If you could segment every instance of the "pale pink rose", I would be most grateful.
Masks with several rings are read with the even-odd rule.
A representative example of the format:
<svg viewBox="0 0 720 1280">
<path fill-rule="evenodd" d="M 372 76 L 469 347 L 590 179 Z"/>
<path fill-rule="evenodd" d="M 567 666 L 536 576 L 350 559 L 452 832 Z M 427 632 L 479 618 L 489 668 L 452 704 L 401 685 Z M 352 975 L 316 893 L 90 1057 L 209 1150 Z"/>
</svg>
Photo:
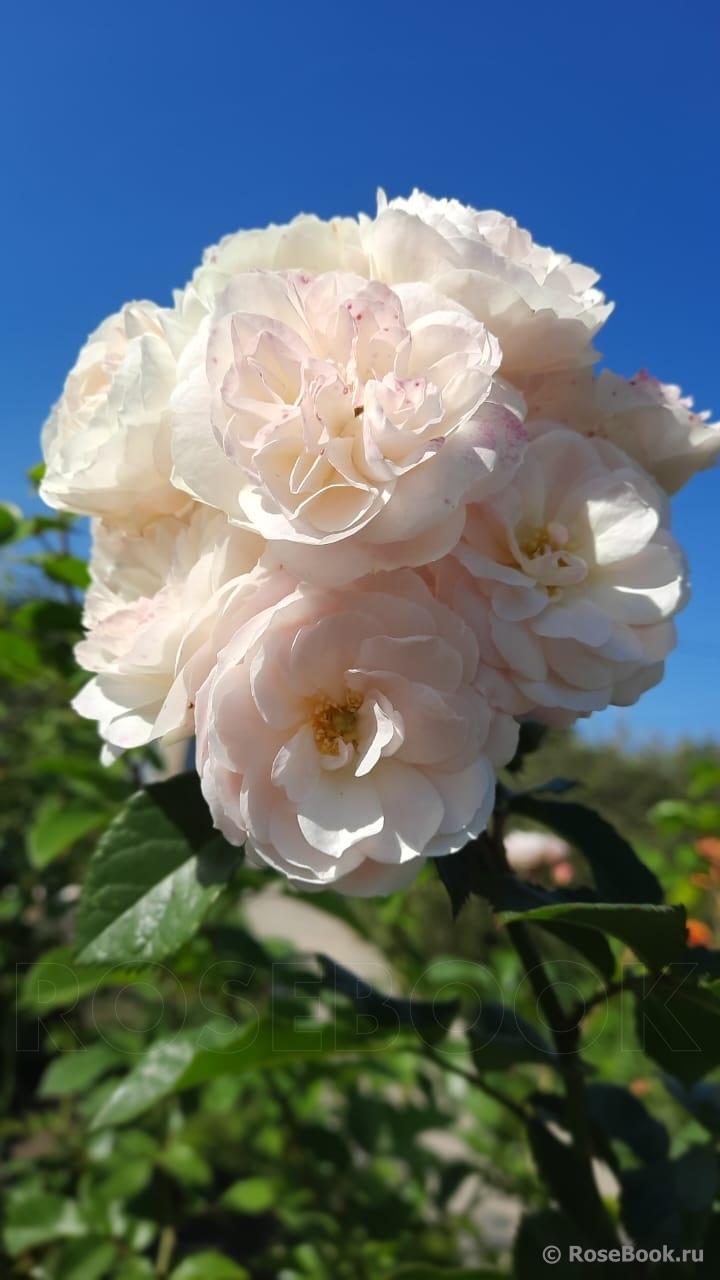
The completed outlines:
<svg viewBox="0 0 720 1280">
<path fill-rule="evenodd" d="M 565 841 L 551 833 L 515 830 L 508 833 L 504 841 L 507 860 L 512 870 L 521 875 L 527 875 L 541 868 L 555 865 L 566 861 L 570 853 L 570 847 Z"/>
<path fill-rule="evenodd" d="M 103 758 L 112 759 L 120 751 L 162 736 L 169 740 L 193 735 L 192 695 L 213 663 L 213 653 L 196 658 L 214 623 L 225 585 L 254 568 L 263 545 L 258 535 L 229 526 L 222 516 L 208 508 L 196 506 L 185 521 L 166 516 L 135 536 L 98 523 L 94 529 L 94 547 L 90 566 L 93 580 L 87 594 L 84 620 L 87 636 L 76 648 L 77 660 L 84 669 L 98 674 L 76 696 L 73 705 L 82 716 L 98 720 L 100 733 L 107 745 Z"/>
<path fill-rule="evenodd" d="M 511 486 L 486 502 L 469 506 L 464 535 L 455 552 L 435 567 L 436 589 L 440 597 L 465 617 L 476 632 L 483 660 L 481 685 L 494 704 L 513 714 L 526 714 L 555 723 L 615 705 L 629 705 L 662 677 L 664 660 L 674 645 L 673 617 L 688 599 L 687 571 L 682 551 L 662 523 L 667 510 L 664 495 L 627 456 L 607 441 L 589 440 L 559 427 L 532 440 Z"/>
<path fill-rule="evenodd" d="M 170 397 L 176 382 L 175 350 L 178 344 L 178 319 L 172 312 L 148 302 L 130 303 L 119 313 L 108 318 L 88 340 L 66 382 L 63 394 L 43 428 L 42 442 L 46 471 L 40 490 L 43 501 L 56 508 L 101 517 L 124 528 L 139 529 L 149 520 L 187 508 L 187 495 L 172 487 L 169 422 Z"/>
<path fill-rule="evenodd" d="M 534 243 L 529 233 L 518 226 L 515 220 L 495 211 L 480 212 L 455 200 L 436 200 L 417 190 L 407 199 L 387 200 L 380 191 L 376 220 L 362 220 L 364 244 L 368 254 L 370 274 L 392 285 L 411 280 L 426 280 L 442 293 L 460 302 L 499 338 L 503 357 L 501 374 L 523 390 L 524 378 L 537 372 L 592 364 L 597 356 L 591 341 L 612 310 L 596 287 L 597 273 L 572 261 L 569 257 Z"/>
<path fill-rule="evenodd" d="M 423 563 L 446 552 L 461 534 L 464 502 L 504 485 L 519 461 L 526 437 L 518 417 L 523 407 L 512 389 L 492 383 L 501 356 L 496 340 L 469 314 L 448 304 L 423 285 L 399 286 L 398 291 L 345 274 L 256 273 L 234 277 L 180 360 L 178 388 L 173 398 L 173 481 L 199 500 L 224 510 L 232 521 L 252 527 L 274 544 L 279 559 L 301 577 L 341 583 L 373 569 Z"/>
<path fill-rule="evenodd" d="M 410 570 L 380 574 L 334 590 L 301 584 L 285 573 L 259 570 L 227 597 L 211 643 L 218 652 L 216 665 L 196 697 L 198 769 L 214 821 L 232 844 L 246 843 L 250 865 L 271 865 L 304 889 L 333 885 L 343 893 L 372 895 L 388 893 L 412 880 L 426 859 L 456 850 L 484 828 L 494 804 L 494 768 L 513 757 L 518 727 L 508 716 L 496 715 L 476 688 L 478 646 L 469 628 L 453 612 L 436 601 L 419 575 Z"/>
<path fill-rule="evenodd" d="M 528 398 L 528 418 L 533 420 L 532 432 L 537 434 L 547 422 L 560 423 L 591 438 L 607 439 L 622 449 L 650 473 L 668 494 L 674 494 L 699 472 L 714 466 L 720 453 L 720 424 L 709 422 L 710 412 L 694 412 L 692 397 L 683 397 L 679 387 L 663 383 L 642 371 L 627 380 L 605 369 L 597 378 L 587 371 L 540 376 L 525 388 Z"/>
<path fill-rule="evenodd" d="M 325 222 L 314 215 L 299 215 L 288 224 L 280 225 L 273 224 L 261 229 L 243 230 L 227 235 L 204 252 L 203 259 L 186 288 L 175 295 L 176 308 L 190 327 L 196 329 L 205 315 L 213 310 L 216 299 L 233 277 L 257 268 L 275 271 L 302 270 L 312 275 L 334 270 L 348 271 L 364 277 L 368 276 L 368 260 L 361 241 L 360 226 L 355 219 L 337 217 Z"/>
</svg>

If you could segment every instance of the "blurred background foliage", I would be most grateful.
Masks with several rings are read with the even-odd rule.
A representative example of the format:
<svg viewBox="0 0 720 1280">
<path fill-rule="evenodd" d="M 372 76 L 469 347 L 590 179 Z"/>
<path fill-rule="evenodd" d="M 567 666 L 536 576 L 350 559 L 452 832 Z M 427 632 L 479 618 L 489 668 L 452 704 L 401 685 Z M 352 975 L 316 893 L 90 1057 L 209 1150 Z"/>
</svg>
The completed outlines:
<svg viewBox="0 0 720 1280">
<path fill-rule="evenodd" d="M 431 867 L 411 890 L 381 902 L 351 902 L 322 893 L 300 903 L 269 875 L 237 869 L 227 891 L 212 901 L 197 932 L 163 963 L 79 964 L 75 954 L 77 900 L 96 841 L 140 782 L 162 775 L 163 761 L 147 752 L 101 767 L 96 727 L 74 715 L 69 702 L 86 677 L 73 664 L 87 569 L 74 552 L 76 529 L 71 516 L 24 518 L 12 507 L 0 507 L 3 577 L 0 605 L 0 888 L 2 1033 L 0 1276 L 52 1280 L 141 1280 L 152 1276 L 181 1280 L 401 1280 L 536 1272 L 545 1222 L 553 1242 L 552 1210 L 528 1148 L 522 1106 L 530 1094 L 553 1112 L 553 1069 L 526 1043 L 473 1080 L 466 1054 L 437 1056 L 433 1036 L 405 1038 L 401 1002 L 413 993 L 430 1000 L 518 998 L 518 1014 L 534 1015 L 533 995 L 523 991 L 521 964 L 483 900 L 473 896 L 454 923 L 445 890 Z M 713 743 L 635 748 L 623 740 L 595 742 L 555 730 L 522 767 L 525 788 L 556 776 L 577 780 L 576 793 L 627 835 L 666 888 L 668 900 L 688 907 L 691 943 L 717 946 L 720 869 L 720 749 Z M 607 1158 L 608 1177 L 640 1176 L 649 1161 L 696 1161 L 696 1151 L 711 1151 L 720 1131 L 720 1089 L 711 1083 L 692 1095 L 642 1056 L 622 998 L 589 1007 L 584 1039 L 601 1103 L 603 1082 L 626 1085 L 639 1110 Z M 367 1053 L 307 1050 L 303 1039 L 355 1018 L 341 977 L 307 957 L 319 946 L 342 964 L 379 966 L 378 987 L 398 998 L 396 1005 L 368 1004 L 363 1014 L 388 1034 Z M 592 1003 L 601 979 L 561 942 L 549 940 L 550 971 Z M 524 872 L 539 885 L 588 883 L 584 859 L 572 848 L 560 864 L 538 865 Z M 215 1051 L 248 1022 L 253 1030 L 241 1058 Z M 530 1222 L 536 1245 L 524 1262 Z"/>
</svg>

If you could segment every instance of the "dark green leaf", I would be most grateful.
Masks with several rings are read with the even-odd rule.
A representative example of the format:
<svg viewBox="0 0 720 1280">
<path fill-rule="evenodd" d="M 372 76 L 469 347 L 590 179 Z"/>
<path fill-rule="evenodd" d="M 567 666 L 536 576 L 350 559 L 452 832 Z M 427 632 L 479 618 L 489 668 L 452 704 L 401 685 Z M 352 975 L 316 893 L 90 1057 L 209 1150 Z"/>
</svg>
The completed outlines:
<svg viewBox="0 0 720 1280">
<path fill-rule="evenodd" d="M 609 1138 L 623 1141 L 641 1159 L 651 1164 L 664 1161 L 667 1157 L 669 1149 L 669 1135 L 664 1125 L 651 1116 L 641 1101 L 624 1088 L 610 1083 L 596 1083 L 588 1086 L 586 1090 L 587 1109 L 591 1120 Z"/>
<path fill-rule="evenodd" d="M 555 1050 L 539 1029 L 508 1006 L 486 1001 L 482 1004 L 473 1025 L 467 1030 L 476 1070 L 481 1073 L 488 1071 L 501 1070 L 516 1063 L 527 1062 L 553 1063 Z"/>
<path fill-rule="evenodd" d="M 534 721 L 529 720 L 520 724 L 519 729 L 518 744 L 515 755 L 506 768 L 507 772 L 514 774 L 521 772 L 526 758 L 530 754 L 534 753 L 541 745 L 548 731 L 546 726 Z"/>
<path fill-rule="evenodd" d="M 430 1001 L 392 997 L 377 991 L 367 982 L 321 953 L 318 957 L 323 970 L 323 984 L 352 1001 L 361 1016 L 365 1015 L 385 1027 L 412 1027 L 425 1042 L 435 1044 L 447 1034 L 460 1008 L 460 1000 Z"/>
<path fill-rule="evenodd" d="M 681 906 L 660 906 L 613 903 L 564 903 L 506 916 L 506 923 L 519 918 L 530 923 L 557 922 L 577 925 L 607 933 L 625 943 L 650 967 L 656 969 L 675 963 L 685 955 L 685 909 Z"/>
<path fill-rule="evenodd" d="M 688 1112 L 693 1116 L 711 1133 L 720 1136 L 720 1084 L 705 1081 L 701 1081 L 687 1088 L 681 1081 L 672 1076 L 664 1076 L 663 1080 L 667 1089 Z"/>
<path fill-rule="evenodd" d="M 587 807 L 575 802 L 558 802 L 544 799 L 530 793 L 511 794 L 506 799 L 510 811 L 536 821 L 557 833 L 577 848 L 588 859 L 598 892 L 607 902 L 630 903 L 661 903 L 663 899 L 662 887 L 656 877 L 640 860 L 628 842 L 604 819 Z"/>
<path fill-rule="evenodd" d="M 688 1148 L 673 1164 L 675 1174 L 677 1199 L 683 1214 L 703 1214 L 711 1209 L 718 1192 L 718 1159 L 713 1143 L 703 1144 L 695 1144 Z"/>
<path fill-rule="evenodd" d="M 472 893 L 480 892 L 478 885 L 478 876 L 482 866 L 483 847 L 479 841 L 472 841 L 456 852 L 434 859 L 436 870 L 449 896 L 453 917 L 457 917 L 460 911 Z"/>
<path fill-rule="evenodd" d="M 682 1226 L 676 1192 L 675 1176 L 672 1166 L 668 1162 L 653 1166 L 645 1166 L 623 1172 L 621 1180 L 621 1215 L 624 1225 L 637 1246 L 648 1250 L 666 1245 L 672 1247 L 680 1243 Z"/>
<path fill-rule="evenodd" d="M 577 781 L 561 777 L 557 777 L 549 780 L 533 788 L 522 794 L 536 795 L 534 796 L 547 794 L 554 795 L 561 795 L 565 794 L 577 786 Z"/>
<path fill-rule="evenodd" d="M 240 857 L 240 851 L 231 849 L 217 833 L 213 835 L 211 819 L 199 791 L 198 775 L 182 775 L 134 795 L 103 836 L 91 860 L 77 921 L 77 943 L 81 962 L 99 961 L 122 962 L 163 959 L 194 935 Z"/>
<path fill-rule="evenodd" d="M 712 990 L 699 988 L 683 982 L 685 965 L 676 965 L 670 975 L 654 981 L 650 978 L 634 991 L 637 1033 L 642 1049 L 667 1072 L 690 1086 L 720 1064 L 720 999 Z"/>
<path fill-rule="evenodd" d="M 539 926 L 556 937 L 565 945 L 573 949 L 586 958 L 599 978 L 610 980 L 614 973 L 616 965 L 615 957 L 605 937 L 598 931 L 563 921 L 548 921 L 537 921 Z"/>
</svg>

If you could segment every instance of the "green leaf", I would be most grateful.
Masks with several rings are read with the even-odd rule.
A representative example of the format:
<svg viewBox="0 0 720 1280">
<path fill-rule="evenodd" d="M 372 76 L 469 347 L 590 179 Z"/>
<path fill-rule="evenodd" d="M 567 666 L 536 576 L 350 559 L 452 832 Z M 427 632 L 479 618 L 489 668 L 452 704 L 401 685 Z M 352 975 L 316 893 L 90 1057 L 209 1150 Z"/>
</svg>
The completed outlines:
<svg viewBox="0 0 720 1280">
<path fill-rule="evenodd" d="M 102 1277 L 107 1276 L 117 1259 L 116 1246 L 110 1241 L 82 1240 L 70 1242 L 63 1250 L 57 1274 L 57 1280 L 101 1280 Z"/>
<path fill-rule="evenodd" d="M 720 1136 L 720 1084 L 706 1081 L 701 1081 L 688 1088 L 673 1076 L 665 1075 L 662 1080 L 673 1097 L 712 1134 Z"/>
<path fill-rule="evenodd" d="M 272 1208 L 277 1199 L 277 1192 L 275 1184 L 271 1179 L 259 1177 L 249 1177 L 235 1182 L 224 1192 L 221 1198 L 221 1204 L 226 1208 L 234 1212 L 251 1215 L 262 1213 Z"/>
<path fill-rule="evenodd" d="M 19 509 L 13 504 L 2 502 L 0 505 L 0 545 L 12 541 L 16 534 L 22 515 Z"/>
<path fill-rule="evenodd" d="M 117 1066 L 120 1059 L 118 1052 L 106 1043 L 98 1043 L 88 1048 L 62 1052 L 49 1066 L 42 1077 L 38 1090 L 38 1096 L 42 1098 L 63 1097 L 81 1093 L 94 1084 L 113 1067 Z"/>
<path fill-rule="evenodd" d="M 6 630 L 0 633 L 0 678 L 16 683 L 23 683 L 37 674 L 41 668 L 41 657 L 35 644 L 25 637 Z"/>
<path fill-rule="evenodd" d="M 90 585 L 90 577 L 87 566 L 83 560 L 68 554 L 43 554 L 32 558 L 34 562 L 39 564 L 48 578 L 55 582 L 84 590 Z"/>
<path fill-rule="evenodd" d="M 178 1267 L 173 1270 L 170 1276 L 170 1280 L 251 1280 L 250 1273 L 223 1254 L 215 1250 L 208 1250 L 193 1255 L 183 1260 Z"/>
<path fill-rule="evenodd" d="M 124 1159 L 113 1168 L 105 1178 L 96 1185 L 94 1192 L 99 1199 L 109 1204 L 114 1202 L 132 1199 L 143 1191 L 150 1181 L 153 1171 L 153 1159 L 138 1157 L 133 1159 Z"/>
<path fill-rule="evenodd" d="M 91 808 L 80 801 L 66 800 L 51 795 L 41 804 L 35 820 L 28 833 L 28 851 L 31 864 L 37 869 L 42 869 L 68 850 L 80 839 L 103 826 L 107 820 L 107 812 Z"/>
<path fill-rule="evenodd" d="M 157 960 L 165 958 L 195 934 L 207 912 L 218 897 L 242 855 L 213 830 L 209 812 L 200 792 L 197 774 L 181 775 L 135 794 L 102 837 L 91 860 L 77 921 L 77 942 L 80 962 L 106 961 L 127 963 L 136 960 Z"/>
<path fill-rule="evenodd" d="M 610 1083 L 595 1083 L 586 1088 L 587 1109 L 592 1123 L 609 1138 L 623 1141 L 642 1160 L 651 1164 L 664 1161 L 668 1157 L 669 1145 L 669 1135 L 664 1125 L 651 1116 L 641 1101 L 624 1088 Z"/>
<path fill-rule="evenodd" d="M 123 1124 L 137 1117 L 171 1093 L 200 1085 L 218 1077 L 287 1068 L 300 1061 L 320 1065 L 336 1056 L 345 1064 L 353 1054 L 361 1059 L 366 1054 L 369 1066 L 377 1061 L 384 1049 L 416 1049 L 417 1039 L 382 1030 L 380 1047 L 377 1038 L 356 1029 L 355 1021 L 346 1025 L 339 1019 L 307 1026 L 303 1016 L 301 1029 L 296 1031 L 292 1020 L 267 1019 L 260 1023 L 255 1019 L 229 1037 L 223 1026 L 215 1033 L 212 1024 L 180 1033 L 172 1039 L 157 1042 L 103 1103 L 93 1119 L 92 1129 Z"/>
<path fill-rule="evenodd" d="M 79 1237 L 87 1234 L 87 1227 L 74 1200 L 32 1187 L 28 1188 L 22 1187 L 9 1191 L 6 1204 L 4 1240 L 5 1248 L 12 1257 L 38 1246 L 60 1238 Z"/>
<path fill-rule="evenodd" d="M 564 922 L 602 931 L 620 940 L 633 950 L 637 956 L 655 970 L 676 962 L 686 954 L 685 909 L 681 906 L 661 906 L 612 903 L 564 903 L 504 916 L 506 924 L 515 920 L 523 920 L 529 923 Z"/>
<path fill-rule="evenodd" d="M 124 1123 L 142 1114 L 158 1101 L 174 1091 L 181 1077 L 198 1053 L 197 1044 L 198 1033 L 196 1029 L 156 1043 L 116 1087 L 95 1116 L 91 1126 L 93 1130 Z"/>
<path fill-rule="evenodd" d="M 72 1008 L 80 999 L 106 987 L 121 986 L 139 979 L 142 974 L 137 969 L 101 966 L 82 966 L 74 961 L 69 948 L 56 948 L 42 956 L 38 962 L 30 967 L 21 984 L 19 1001 L 20 1007 L 35 1013 L 44 1014 L 58 1008 Z M 23 966 L 18 966 L 18 977 Z"/>
<path fill-rule="evenodd" d="M 634 988 L 636 1027 L 641 1048 L 667 1072 L 687 1085 L 693 1084 L 720 1064 L 720 1000 L 712 989 L 683 985 L 683 970 L 692 966 L 677 965 L 677 971 L 654 982 L 650 978 L 640 987 Z"/>
<path fill-rule="evenodd" d="M 605 937 L 598 931 L 563 921 L 536 921 L 540 927 L 556 937 L 565 945 L 575 950 L 589 961 L 596 975 L 609 981 L 613 976 L 616 966 L 615 957 Z"/>
<path fill-rule="evenodd" d="M 207 1187 L 213 1183 L 213 1169 L 196 1148 L 188 1142 L 179 1140 L 171 1142 L 159 1155 L 157 1162 L 181 1185 L 191 1187 Z"/>
<path fill-rule="evenodd" d="M 473 1055 L 474 1066 L 478 1072 L 502 1070 L 516 1063 L 531 1062 L 553 1063 L 555 1050 L 539 1029 L 508 1006 L 486 1001 L 482 1005 L 473 1024 L 469 1028 L 467 1033 Z"/>
<path fill-rule="evenodd" d="M 457 917 L 471 894 L 478 892 L 477 879 L 481 867 L 482 849 L 481 843 L 477 840 L 465 845 L 457 852 L 433 859 L 438 874 L 447 892 L 450 901 L 453 918 Z"/>
<path fill-rule="evenodd" d="M 661 904 L 663 897 L 662 887 L 656 877 L 641 861 L 631 846 L 604 818 L 585 806 L 576 802 L 560 802 L 548 800 L 531 793 L 505 794 L 510 812 L 532 819 L 560 835 L 579 850 L 588 859 L 599 894 L 608 902 Z"/>
<path fill-rule="evenodd" d="M 152 1263 L 146 1258 L 135 1257 L 124 1260 L 119 1266 L 112 1280 L 155 1280 L 156 1271 Z"/>
<path fill-rule="evenodd" d="M 673 1247 L 680 1243 L 682 1226 L 676 1192 L 675 1172 L 669 1161 L 659 1165 L 641 1167 L 624 1171 L 621 1176 L 621 1192 L 620 1205 L 622 1222 L 638 1248 L 653 1249 L 666 1245 Z"/>
<path fill-rule="evenodd" d="M 375 1020 L 379 1026 L 413 1028 L 427 1044 L 435 1044 L 447 1034 L 460 1008 L 460 1000 L 430 1001 L 393 997 L 377 991 L 366 981 L 325 955 L 318 954 L 323 973 L 322 981 L 324 985 L 352 1001 L 360 1017 L 365 1016 Z"/>
</svg>

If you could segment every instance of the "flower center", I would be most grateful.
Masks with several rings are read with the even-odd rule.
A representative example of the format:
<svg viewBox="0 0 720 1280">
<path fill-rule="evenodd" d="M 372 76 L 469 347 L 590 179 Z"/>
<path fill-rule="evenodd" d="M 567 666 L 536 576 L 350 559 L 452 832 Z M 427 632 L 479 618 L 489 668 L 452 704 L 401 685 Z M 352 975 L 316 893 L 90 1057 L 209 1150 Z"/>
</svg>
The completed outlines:
<svg viewBox="0 0 720 1280">
<path fill-rule="evenodd" d="M 544 526 L 529 530 L 519 542 L 519 546 L 523 555 L 529 559 L 533 559 L 547 554 L 569 549 L 570 536 L 568 531 L 562 524 L 550 522 Z"/>
<path fill-rule="evenodd" d="M 316 746 L 320 753 L 326 755 L 339 755 L 339 740 L 352 745 L 356 750 L 358 746 L 358 736 L 357 713 L 363 702 L 362 694 L 347 692 L 344 701 L 339 703 L 325 696 L 315 706 L 311 718 L 313 734 Z"/>
</svg>

